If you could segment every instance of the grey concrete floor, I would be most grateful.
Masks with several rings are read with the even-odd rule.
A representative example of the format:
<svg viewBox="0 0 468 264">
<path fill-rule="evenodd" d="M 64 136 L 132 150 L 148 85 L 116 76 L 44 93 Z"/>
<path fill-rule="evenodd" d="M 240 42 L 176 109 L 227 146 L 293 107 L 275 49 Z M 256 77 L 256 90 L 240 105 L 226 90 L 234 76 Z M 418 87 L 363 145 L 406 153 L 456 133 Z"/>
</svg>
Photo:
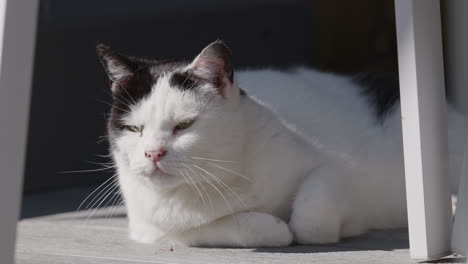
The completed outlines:
<svg viewBox="0 0 468 264">
<path fill-rule="evenodd" d="M 18 225 L 16 256 L 16 263 L 71 263 L 75 264 L 84 263 L 236 263 L 415 263 L 409 257 L 407 229 L 379 231 L 373 231 L 364 236 L 346 240 L 339 244 L 314 246 L 294 246 L 283 248 L 253 248 L 245 249 L 223 248 L 198 248 L 176 247 L 172 251 L 168 248 L 155 245 L 140 244 L 130 241 L 127 237 L 126 217 L 122 207 L 103 207 L 96 210 L 92 216 L 90 211 L 75 211 L 81 201 L 89 190 L 73 190 L 24 197 L 22 218 Z M 453 256 L 429 263 L 462 263 L 467 260 Z"/>
</svg>

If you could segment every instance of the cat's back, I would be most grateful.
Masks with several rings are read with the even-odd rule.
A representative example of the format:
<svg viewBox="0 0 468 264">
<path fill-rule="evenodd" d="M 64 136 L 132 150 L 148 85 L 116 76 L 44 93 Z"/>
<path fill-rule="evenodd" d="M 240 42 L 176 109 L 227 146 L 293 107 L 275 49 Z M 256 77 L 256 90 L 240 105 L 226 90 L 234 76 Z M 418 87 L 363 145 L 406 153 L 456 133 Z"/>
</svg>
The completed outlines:
<svg viewBox="0 0 468 264">
<path fill-rule="evenodd" d="M 397 107 L 381 118 L 376 115 L 368 96 L 364 94 L 362 85 L 353 78 L 314 70 L 306 68 L 296 68 L 292 71 L 284 72 L 268 69 L 260 70 L 244 71 L 237 74 L 240 87 L 246 90 L 249 95 L 265 103 L 275 110 L 282 119 L 297 128 L 299 132 L 314 142 L 318 142 L 328 149 L 342 153 L 352 154 L 357 148 L 361 149 L 366 145 L 372 144 L 373 140 L 380 140 L 384 127 L 391 126 L 397 133 L 401 133 L 397 123 L 393 117 L 399 111 Z M 382 125 L 386 122 L 393 124 Z"/>
</svg>

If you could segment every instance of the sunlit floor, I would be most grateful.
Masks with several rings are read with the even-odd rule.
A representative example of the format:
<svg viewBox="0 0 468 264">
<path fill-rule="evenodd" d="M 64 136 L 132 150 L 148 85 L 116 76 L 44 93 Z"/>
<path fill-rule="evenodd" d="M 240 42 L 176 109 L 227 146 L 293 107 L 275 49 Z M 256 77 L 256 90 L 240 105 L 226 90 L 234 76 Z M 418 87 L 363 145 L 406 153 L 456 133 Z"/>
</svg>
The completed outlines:
<svg viewBox="0 0 468 264">
<path fill-rule="evenodd" d="M 126 218 L 122 208 L 110 207 L 98 208 L 90 218 L 91 211 L 67 211 L 67 205 L 76 208 L 89 190 L 74 190 L 25 197 L 23 204 L 22 219 L 18 226 L 18 234 L 16 256 L 16 263 L 71 263 L 75 264 L 86 263 L 230 263 L 414 263 L 409 257 L 407 231 L 403 229 L 382 231 L 375 231 L 365 236 L 346 240 L 339 244 L 316 246 L 293 246 L 285 248 L 253 248 L 249 249 L 213 248 L 197 248 L 177 247 L 171 248 L 134 243 L 127 238 Z M 446 263 L 462 263 L 465 259 L 453 256 L 440 261 Z"/>
</svg>

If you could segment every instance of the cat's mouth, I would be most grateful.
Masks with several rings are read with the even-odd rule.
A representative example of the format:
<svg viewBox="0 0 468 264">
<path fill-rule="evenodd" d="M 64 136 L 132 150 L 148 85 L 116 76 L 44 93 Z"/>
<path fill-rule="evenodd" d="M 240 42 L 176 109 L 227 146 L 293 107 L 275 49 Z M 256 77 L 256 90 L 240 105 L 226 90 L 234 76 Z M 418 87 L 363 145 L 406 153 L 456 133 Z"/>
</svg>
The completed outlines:
<svg viewBox="0 0 468 264">
<path fill-rule="evenodd" d="M 155 177 L 159 178 L 164 177 L 168 177 L 171 175 L 162 170 L 159 166 L 155 166 L 153 170 L 150 174 L 149 177 Z"/>
</svg>

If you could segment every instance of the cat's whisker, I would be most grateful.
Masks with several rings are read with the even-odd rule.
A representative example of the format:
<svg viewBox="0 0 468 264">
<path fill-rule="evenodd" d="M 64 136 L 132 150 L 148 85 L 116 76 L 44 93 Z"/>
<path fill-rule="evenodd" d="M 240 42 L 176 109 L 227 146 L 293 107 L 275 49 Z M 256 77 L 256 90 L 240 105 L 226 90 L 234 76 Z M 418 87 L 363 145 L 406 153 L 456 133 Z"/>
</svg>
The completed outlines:
<svg viewBox="0 0 468 264">
<path fill-rule="evenodd" d="M 95 142 L 98 144 L 102 143 L 103 141 L 108 139 L 108 136 L 106 135 L 102 136 L 100 136 L 98 140 Z"/>
<path fill-rule="evenodd" d="M 113 94 L 106 90 L 106 92 L 112 99 L 117 101 L 121 103 L 130 108 L 132 104 L 131 102 L 126 99 L 126 98 L 119 94 L 116 95 L 118 96 L 113 95 Z M 127 102 L 122 101 L 121 99 L 125 100 Z"/>
<path fill-rule="evenodd" d="M 119 193 L 118 193 L 116 202 L 112 205 L 113 207 L 112 211 L 111 212 L 111 216 L 114 216 L 114 212 L 124 204 L 123 200 L 122 196 L 123 197 L 121 192 L 119 190 Z"/>
<path fill-rule="evenodd" d="M 206 170 L 203 169 L 203 171 L 209 175 L 219 184 L 225 188 L 233 194 L 239 201 L 242 207 L 246 208 L 246 206 L 245 204 L 238 194 L 231 189 L 233 188 L 231 188 L 221 180 L 221 179 L 210 172 Z"/>
<path fill-rule="evenodd" d="M 181 174 L 186 175 L 188 179 L 192 182 L 193 186 L 195 187 L 201 198 L 204 206 L 206 207 L 206 201 L 199 188 L 198 188 L 197 184 L 192 178 L 188 172 L 188 171 L 186 172 L 179 170 Z M 182 163 L 180 163 L 183 165 L 186 165 Z"/>
<path fill-rule="evenodd" d="M 117 176 L 117 174 L 114 175 L 105 181 L 101 184 L 88 195 L 81 203 L 77 209 L 76 212 L 78 212 L 86 201 L 98 190 L 107 183 L 111 180 Z"/>
<path fill-rule="evenodd" d="M 121 89 L 124 90 L 125 93 L 129 96 L 132 101 L 133 104 L 136 104 L 138 102 L 134 99 L 136 98 L 133 98 L 127 90 L 128 89 L 123 88 L 125 89 Z"/>
<path fill-rule="evenodd" d="M 238 163 L 240 162 L 234 161 L 225 160 L 213 159 L 199 157 L 195 157 L 193 156 L 190 158 L 198 160 L 203 160 L 215 162 L 219 162 L 232 163 Z"/>
<path fill-rule="evenodd" d="M 102 203 L 106 201 L 109 196 L 110 195 L 115 194 L 116 189 L 117 189 L 116 185 L 112 185 L 111 188 L 110 188 L 97 199 L 95 203 L 89 209 L 88 207 L 88 212 L 92 211 L 89 213 L 87 218 L 85 222 L 87 222 L 89 219 L 94 213 L 94 212 L 100 208 Z M 107 203 L 109 202 L 108 200 Z"/>
<path fill-rule="evenodd" d="M 181 87 L 184 87 L 185 82 L 189 79 L 189 75 L 187 74 L 183 82 L 182 81 Z M 190 90 L 190 89 L 191 88 L 187 89 Z"/>
<path fill-rule="evenodd" d="M 189 174 L 186 174 L 187 178 L 191 181 L 196 190 L 200 196 L 202 200 L 202 202 L 204 206 L 205 207 L 206 207 L 206 203 L 205 199 L 197 185 L 195 181 L 191 178 Z M 183 171 L 181 172 L 185 174 Z"/>
<path fill-rule="evenodd" d="M 108 170 L 113 168 L 108 167 L 110 168 L 105 167 L 107 168 L 92 169 L 86 170 L 81 170 L 65 171 L 60 171 L 56 173 L 65 173 L 63 174 L 70 173 L 83 173 L 92 172 L 103 171 Z"/>
<path fill-rule="evenodd" d="M 114 190 L 113 194 L 103 206 L 104 207 L 111 207 L 113 202 L 114 202 L 116 198 L 120 193 L 121 192 L 117 189 L 118 190 Z M 110 215 L 108 211 L 106 218 L 110 218 Z"/>
<path fill-rule="evenodd" d="M 130 112 L 121 108 L 118 107 L 112 104 L 102 100 L 98 99 L 96 99 L 96 100 L 101 102 L 109 106 L 120 110 L 126 113 L 130 114 Z"/>
<path fill-rule="evenodd" d="M 208 192 L 203 183 L 200 183 L 200 185 L 203 189 L 207 197 L 210 204 L 210 208 L 211 208 L 212 215 L 214 215 L 214 209 L 211 197 Z M 181 163 L 181 164 L 189 169 L 193 174 L 193 175 L 199 179 L 200 175 L 199 175 L 189 166 L 184 163 Z"/>
<path fill-rule="evenodd" d="M 201 193 L 193 180 L 190 176 L 185 174 L 181 169 L 178 169 L 179 173 L 184 179 L 188 186 L 194 191 L 198 192 L 202 200 L 203 204 L 205 204 L 205 201 Z"/>
<path fill-rule="evenodd" d="M 117 166 L 112 162 L 101 162 L 103 163 L 90 161 L 84 161 L 90 164 L 98 165 L 102 166 L 106 168 L 116 168 Z"/>
<path fill-rule="evenodd" d="M 114 97 L 114 101 L 115 100 L 119 103 L 120 103 L 129 108 L 133 107 L 131 106 L 133 105 L 124 102 L 117 97 Z"/>
<path fill-rule="evenodd" d="M 102 201 L 98 204 L 97 205 L 88 217 L 86 218 L 85 223 L 88 222 L 88 221 L 100 207 L 106 200 L 110 195 L 114 193 L 115 190 L 119 188 L 118 184 L 114 184 L 112 188 L 108 189 L 111 191 L 106 191 L 107 195 L 103 196 L 105 197 L 98 199 Z"/>
<path fill-rule="evenodd" d="M 212 177 L 212 179 L 214 179 L 216 183 L 220 184 L 224 189 L 228 188 L 231 192 L 232 193 L 236 196 L 240 203 L 242 207 L 244 207 L 245 210 L 247 210 L 247 208 L 240 197 L 238 197 L 237 193 L 236 193 L 230 188 L 226 185 L 217 177 L 207 171 L 202 169 L 202 168 L 197 166 L 198 168 L 204 170 L 202 171 L 208 172 L 207 177 L 211 175 Z M 229 201 L 228 203 L 224 197 L 224 200 L 228 206 L 231 211 L 231 215 L 239 225 L 239 221 L 235 214 L 232 211 L 232 206 L 231 208 Z M 226 186 L 226 188 L 218 182 L 216 182 L 216 178 L 217 179 Z M 200 174 L 200 176 L 203 176 L 203 174 Z M 195 164 L 192 165 L 196 166 Z M 207 180 L 210 182 L 212 181 Z M 216 186 L 215 189 L 217 190 Z"/>
<path fill-rule="evenodd" d="M 122 198 L 121 197 L 121 193 L 119 189 L 114 195 L 112 199 L 113 199 L 113 203 L 112 201 L 111 206 L 112 208 L 108 216 L 108 218 L 112 218 L 116 209 Z"/>
<path fill-rule="evenodd" d="M 108 158 L 112 156 L 112 154 L 108 153 L 110 154 L 95 154 L 95 156 L 103 158 Z"/>
<path fill-rule="evenodd" d="M 185 175 L 183 174 L 182 173 L 179 169 L 179 173 L 184 179 L 184 180 L 187 184 L 187 186 L 188 184 L 193 191 L 193 188 L 188 181 Z"/>
<path fill-rule="evenodd" d="M 101 197 L 107 193 L 109 189 L 113 189 L 112 188 L 116 183 L 116 178 L 114 178 L 116 175 L 113 178 L 114 181 L 110 183 L 105 187 L 98 193 L 94 197 L 88 204 L 85 209 L 93 208 L 92 207 L 96 204 L 94 203 L 98 202 Z M 105 192 L 104 193 L 104 194 L 101 193 Z M 97 201 L 94 200 L 98 199 L 97 200 Z"/>
<path fill-rule="evenodd" d="M 211 162 L 207 162 L 208 165 L 214 167 L 218 168 L 225 171 L 229 172 L 233 174 L 241 177 L 251 182 L 253 181 L 249 178 L 241 174 L 235 172 L 229 169 L 219 165 L 215 164 Z"/>
<path fill-rule="evenodd" d="M 124 104 L 128 107 L 130 108 L 132 104 L 133 105 L 135 104 L 135 102 L 132 102 L 128 100 L 128 99 L 123 96 L 119 94 L 117 94 L 117 97 L 112 97 L 117 100 L 118 100 L 123 104 Z M 125 102 L 121 101 L 124 100 L 125 100 Z"/>
<path fill-rule="evenodd" d="M 199 195 L 202 200 L 202 202 L 205 209 L 206 207 L 206 202 L 203 195 L 202 194 L 195 182 L 190 176 L 188 173 L 186 175 L 189 180 L 193 183 L 193 188 L 194 186 Z M 182 174 L 185 174 L 184 171 L 179 172 Z M 199 223 L 198 227 L 200 228 L 200 225 L 201 221 L 199 221 Z M 201 219 L 201 217 L 199 214 L 198 218 Z"/>
<path fill-rule="evenodd" d="M 215 189 L 225 202 L 232 214 L 234 214 L 234 211 L 231 205 L 223 194 L 215 185 L 210 182 L 212 181 L 207 181 L 208 185 L 209 184 Z M 202 171 L 206 171 L 205 172 L 207 171 L 197 165 L 191 164 L 196 168 L 197 168 Z M 201 173 L 200 175 L 202 175 Z"/>
</svg>

